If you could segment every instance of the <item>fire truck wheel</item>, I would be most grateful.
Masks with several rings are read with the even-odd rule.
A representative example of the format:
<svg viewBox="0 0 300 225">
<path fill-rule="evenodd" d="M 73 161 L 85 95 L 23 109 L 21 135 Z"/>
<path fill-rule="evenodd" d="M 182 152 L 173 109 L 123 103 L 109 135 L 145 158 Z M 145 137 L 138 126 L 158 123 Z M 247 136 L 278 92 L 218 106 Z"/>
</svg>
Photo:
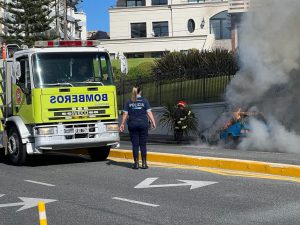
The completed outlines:
<svg viewBox="0 0 300 225">
<path fill-rule="evenodd" d="M 110 152 L 110 148 L 109 146 L 105 146 L 105 147 L 92 148 L 88 149 L 89 154 L 92 161 L 102 161 L 106 160 Z"/>
<path fill-rule="evenodd" d="M 15 165 L 20 166 L 24 164 L 26 160 L 27 153 L 26 149 L 26 145 L 23 144 L 17 128 L 14 126 L 10 128 L 10 129 L 8 132 L 8 147 L 9 155 L 11 162 Z"/>
</svg>

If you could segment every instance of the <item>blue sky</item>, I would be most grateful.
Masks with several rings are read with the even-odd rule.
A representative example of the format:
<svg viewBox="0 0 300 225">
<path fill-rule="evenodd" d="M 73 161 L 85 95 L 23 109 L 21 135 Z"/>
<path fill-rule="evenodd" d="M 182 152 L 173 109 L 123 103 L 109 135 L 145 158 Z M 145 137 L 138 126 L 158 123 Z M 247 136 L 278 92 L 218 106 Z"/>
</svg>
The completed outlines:
<svg viewBox="0 0 300 225">
<path fill-rule="evenodd" d="M 88 31 L 93 30 L 100 30 L 109 32 L 109 19 L 108 8 L 110 8 L 110 6 L 115 6 L 116 4 L 116 0 L 83 0 L 83 2 L 78 5 L 78 8 L 80 12 L 81 10 L 85 12 L 87 16 L 87 29 Z"/>
</svg>

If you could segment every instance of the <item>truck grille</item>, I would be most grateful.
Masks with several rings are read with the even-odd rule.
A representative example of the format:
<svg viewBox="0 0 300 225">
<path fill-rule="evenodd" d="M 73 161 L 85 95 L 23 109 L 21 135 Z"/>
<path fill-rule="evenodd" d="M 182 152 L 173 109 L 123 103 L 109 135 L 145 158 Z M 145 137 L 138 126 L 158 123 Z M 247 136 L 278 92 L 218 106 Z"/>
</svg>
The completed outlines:
<svg viewBox="0 0 300 225">
<path fill-rule="evenodd" d="M 64 134 L 66 139 L 72 139 L 89 138 L 95 138 L 96 133 L 99 133 L 98 129 L 96 125 L 97 124 L 90 123 L 88 124 L 78 124 L 64 125 Z"/>
<path fill-rule="evenodd" d="M 91 107 L 83 107 L 63 108 L 51 108 L 47 110 L 52 113 L 53 113 L 53 116 L 49 117 L 49 120 L 62 120 L 69 119 L 88 118 L 109 118 L 110 116 L 111 115 L 106 113 L 106 109 L 107 109 L 111 108 L 108 106 L 95 106 Z"/>
</svg>

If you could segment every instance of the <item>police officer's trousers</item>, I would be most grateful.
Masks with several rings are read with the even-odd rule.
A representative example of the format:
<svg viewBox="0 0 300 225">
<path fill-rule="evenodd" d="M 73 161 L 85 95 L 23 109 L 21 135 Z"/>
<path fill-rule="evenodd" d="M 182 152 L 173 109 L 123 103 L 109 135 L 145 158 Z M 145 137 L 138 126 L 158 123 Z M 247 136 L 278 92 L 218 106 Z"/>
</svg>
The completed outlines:
<svg viewBox="0 0 300 225">
<path fill-rule="evenodd" d="M 135 159 L 138 158 L 139 150 L 140 149 L 142 157 L 142 158 L 146 157 L 147 151 L 146 145 L 147 141 L 148 133 L 148 123 L 147 123 L 139 121 L 135 122 L 130 122 L 128 123 L 128 127 L 132 144 L 133 155 Z"/>
</svg>

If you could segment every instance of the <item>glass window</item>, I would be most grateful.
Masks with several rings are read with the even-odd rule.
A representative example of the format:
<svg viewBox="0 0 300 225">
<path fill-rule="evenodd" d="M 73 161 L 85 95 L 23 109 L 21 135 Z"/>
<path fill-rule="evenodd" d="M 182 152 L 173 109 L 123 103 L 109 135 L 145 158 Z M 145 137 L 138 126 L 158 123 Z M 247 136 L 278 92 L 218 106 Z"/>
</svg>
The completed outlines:
<svg viewBox="0 0 300 225">
<path fill-rule="evenodd" d="M 169 52 L 151 52 L 151 57 L 154 58 L 160 58 L 167 54 Z"/>
<path fill-rule="evenodd" d="M 193 33 L 195 29 L 195 23 L 193 19 L 189 19 L 188 22 L 187 27 L 188 25 L 188 31 L 191 33 Z"/>
<path fill-rule="evenodd" d="M 204 0 L 188 0 L 188 3 L 204 3 L 206 1 Z"/>
<path fill-rule="evenodd" d="M 169 36 L 168 21 L 165 21 L 161 22 L 153 22 L 153 28 L 154 36 L 157 37 L 165 36 Z"/>
<path fill-rule="evenodd" d="M 38 53 L 33 56 L 33 75 L 35 87 L 54 86 L 78 86 L 97 85 L 101 84 L 100 81 L 104 84 L 112 84 L 112 73 L 108 53 L 78 53 Z"/>
<path fill-rule="evenodd" d="M 129 7 L 144 6 L 145 6 L 145 0 L 126 0 L 126 6 Z"/>
<path fill-rule="evenodd" d="M 132 23 L 131 26 L 131 38 L 147 37 L 146 36 L 146 23 Z"/>
<path fill-rule="evenodd" d="M 144 58 L 144 53 L 127 53 L 126 56 L 128 58 Z"/>
<path fill-rule="evenodd" d="M 168 4 L 168 0 L 152 0 L 152 5 L 167 5 Z"/>
<path fill-rule="evenodd" d="M 215 35 L 215 39 L 231 39 L 231 35 L 230 26 L 231 28 L 230 18 L 227 11 L 225 11 L 220 13 L 215 15 L 216 16 L 211 17 L 210 22 L 210 33 Z"/>
</svg>

